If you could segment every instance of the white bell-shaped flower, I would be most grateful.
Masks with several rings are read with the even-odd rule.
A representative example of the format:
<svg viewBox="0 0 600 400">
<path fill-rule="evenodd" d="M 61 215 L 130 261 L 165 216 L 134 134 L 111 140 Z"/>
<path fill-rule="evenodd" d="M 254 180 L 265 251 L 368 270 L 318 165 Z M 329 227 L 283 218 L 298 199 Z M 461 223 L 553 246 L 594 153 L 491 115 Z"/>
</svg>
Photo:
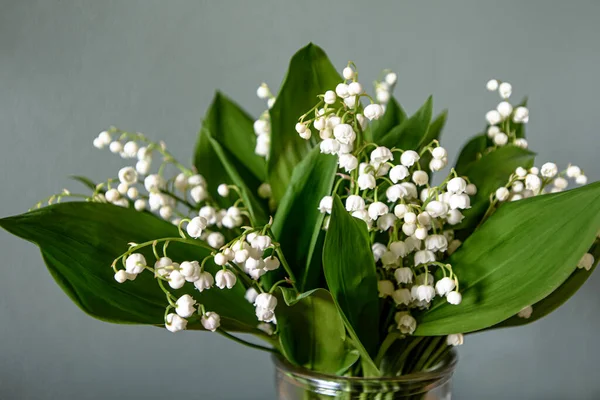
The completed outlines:
<svg viewBox="0 0 600 400">
<path fill-rule="evenodd" d="M 364 116 L 370 120 L 376 120 L 380 118 L 384 113 L 383 107 L 380 106 L 382 105 L 376 104 L 370 104 L 365 107 L 364 112 Z"/>
<path fill-rule="evenodd" d="M 194 217 L 188 224 L 186 228 L 186 230 L 189 236 L 193 238 L 199 238 L 201 235 L 203 230 L 206 229 L 207 225 L 207 220 L 202 217 Z"/>
<path fill-rule="evenodd" d="M 594 263 L 595 260 L 593 255 L 589 253 L 586 253 L 580 260 L 577 265 L 578 268 L 580 268 L 584 269 L 588 271 L 593 267 Z"/>
<path fill-rule="evenodd" d="M 351 195 L 346 198 L 345 207 L 347 211 L 351 212 L 355 211 L 364 210 L 365 208 L 365 202 L 363 198 L 357 195 Z"/>
<path fill-rule="evenodd" d="M 408 168 L 403 165 L 397 165 L 393 167 L 392 167 L 389 172 L 389 177 L 391 181 L 395 184 L 409 176 L 409 172 Z"/>
<path fill-rule="evenodd" d="M 371 152 L 370 157 L 370 163 L 376 167 L 393 159 L 393 155 L 390 149 L 386 148 L 388 147 L 379 146 Z"/>
<path fill-rule="evenodd" d="M 254 304 L 257 296 L 258 296 L 259 293 L 258 292 L 254 287 L 250 287 L 246 292 L 244 297 L 249 303 Z"/>
<path fill-rule="evenodd" d="M 439 296 L 444 296 L 450 292 L 453 291 L 456 286 L 454 280 L 448 277 L 445 277 L 441 279 L 435 284 L 435 287 L 436 291 Z"/>
<path fill-rule="evenodd" d="M 416 320 L 407 312 L 399 312 L 395 314 L 395 322 L 397 323 L 397 327 L 402 334 L 411 334 L 415 331 L 417 324 Z"/>
<path fill-rule="evenodd" d="M 403 268 L 399 268 L 394 271 L 394 276 L 399 284 L 405 284 L 412 283 L 414 275 L 412 269 L 407 267 L 401 267 Z"/>
<path fill-rule="evenodd" d="M 521 318 L 527 319 L 531 317 L 533 310 L 532 306 L 527 306 L 522 309 L 522 311 L 521 309 L 517 315 Z"/>
<path fill-rule="evenodd" d="M 471 207 L 470 204 L 470 199 L 468 195 L 464 194 L 454 194 L 450 196 L 449 203 L 451 209 L 468 209 Z"/>
<path fill-rule="evenodd" d="M 234 287 L 237 281 L 237 279 L 234 273 L 228 270 L 220 269 L 215 275 L 215 282 L 216 286 L 220 289 L 224 289 L 225 288 L 230 289 Z"/>
<path fill-rule="evenodd" d="M 142 272 L 147 265 L 145 257 L 140 253 L 135 253 L 128 256 L 125 263 L 126 272 L 132 274 L 138 274 Z"/>
<path fill-rule="evenodd" d="M 450 291 L 446 296 L 446 298 L 449 304 L 457 305 L 461 303 L 462 301 L 462 296 L 459 292 L 455 291 Z"/>
<path fill-rule="evenodd" d="M 430 302 L 435 296 L 435 290 L 433 286 L 429 285 L 419 285 L 416 290 L 417 298 L 419 301 Z"/>
<path fill-rule="evenodd" d="M 169 275 L 168 280 L 169 286 L 174 289 L 179 289 L 183 287 L 186 281 L 184 276 L 182 275 L 180 271 L 176 270 L 173 270 Z"/>
<path fill-rule="evenodd" d="M 275 310 L 275 309 L 277 305 L 277 298 L 271 294 L 267 293 L 261 293 L 256 297 L 254 305 L 257 307 L 260 307 L 264 309 L 271 310 Z"/>
<path fill-rule="evenodd" d="M 376 180 L 374 176 L 370 174 L 366 173 L 368 174 L 360 174 L 357 180 L 357 183 L 360 189 L 361 190 L 374 189 L 376 186 Z"/>
<path fill-rule="evenodd" d="M 420 250 L 415 253 L 414 260 L 414 264 L 416 265 L 427 264 L 435 261 L 435 256 L 433 252 L 429 250 Z"/>
<path fill-rule="evenodd" d="M 463 334 L 457 333 L 459 334 L 451 334 L 447 336 L 446 341 L 447 345 L 452 346 L 459 346 L 463 344 L 464 342 L 464 338 Z"/>
<path fill-rule="evenodd" d="M 165 328 L 171 332 L 178 332 L 186 329 L 188 321 L 185 319 L 174 313 L 171 313 L 166 316 L 165 324 Z"/>
<path fill-rule="evenodd" d="M 321 213 L 324 213 L 331 214 L 332 209 L 333 205 L 333 197 L 331 196 L 324 196 L 321 200 L 318 208 Z"/>
<path fill-rule="evenodd" d="M 388 207 L 385 203 L 381 202 L 374 202 L 369 205 L 368 210 L 369 217 L 373 220 L 377 220 L 378 217 L 388 213 L 389 212 L 389 208 Z"/>
<path fill-rule="evenodd" d="M 409 289 L 404 288 L 400 288 L 400 289 L 395 290 L 391 295 L 392 298 L 397 305 L 406 305 L 406 306 L 410 304 L 412 300 L 412 297 Z"/>
<path fill-rule="evenodd" d="M 214 278 L 209 272 L 205 271 L 200 273 L 199 272 L 198 278 L 195 282 L 194 280 L 194 285 L 198 291 L 202 292 L 204 290 L 212 288 L 214 284 Z"/>
<path fill-rule="evenodd" d="M 410 167 L 420 160 L 420 157 L 417 152 L 416 152 L 412 150 L 408 150 L 403 153 L 402 154 L 400 160 L 401 164 L 406 167 Z"/>
<path fill-rule="evenodd" d="M 180 316 L 184 318 L 188 318 L 192 316 L 196 310 L 195 307 L 196 301 L 190 295 L 186 294 L 179 298 L 176 302 L 176 313 Z"/>
<path fill-rule="evenodd" d="M 220 327 L 220 315 L 214 312 L 207 312 L 201 317 L 201 321 L 202 325 L 206 330 L 214 332 L 215 331 Z"/>
<path fill-rule="evenodd" d="M 447 250 L 448 246 L 448 242 L 447 238 L 443 235 L 436 234 L 428 236 L 425 240 L 425 245 L 426 249 L 436 252 L 440 251 L 443 252 Z"/>
<path fill-rule="evenodd" d="M 338 125 L 333 128 L 334 137 L 342 144 L 352 144 L 356 138 L 356 134 L 353 129 L 351 125 L 343 123 Z"/>
</svg>

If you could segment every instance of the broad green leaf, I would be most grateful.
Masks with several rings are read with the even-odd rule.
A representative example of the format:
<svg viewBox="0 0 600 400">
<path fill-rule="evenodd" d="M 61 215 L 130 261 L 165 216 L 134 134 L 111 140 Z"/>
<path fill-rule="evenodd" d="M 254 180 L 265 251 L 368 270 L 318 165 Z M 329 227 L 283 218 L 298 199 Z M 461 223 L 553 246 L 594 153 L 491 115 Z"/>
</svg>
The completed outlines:
<svg viewBox="0 0 600 400">
<path fill-rule="evenodd" d="M 286 193 L 282 199 L 274 219 L 272 230 L 277 240 L 281 245 L 286 258 L 296 277 L 298 290 L 305 291 L 317 287 L 320 281 L 321 267 L 322 240 L 318 240 L 323 234 L 321 228 L 324 215 L 318 209 L 319 203 L 323 197 L 331 194 L 337 166 L 337 157 L 320 153 L 319 147 L 315 147 L 303 161 L 296 166 Z M 316 258 L 316 263 L 311 262 Z"/>
<path fill-rule="evenodd" d="M 20 215 L 0 220 L 0 226 L 13 234 L 36 244 L 40 247 L 50 273 L 67 294 L 83 311 L 94 317 L 108 322 L 159 325 L 164 325 L 164 314 L 167 303 L 165 296 L 150 272 L 141 273 L 135 280 L 120 284 L 115 281 L 111 265 L 114 259 L 127 250 L 130 242 L 141 243 L 164 237 L 179 237 L 175 226 L 152 215 L 107 204 L 76 202 L 70 202 L 51 206 Z M 233 289 L 226 291 L 212 289 L 199 293 L 192 284 L 187 284 L 181 289 L 173 292 L 177 296 L 187 293 L 205 305 L 207 309 L 219 313 L 226 329 L 253 331 L 257 324 L 252 306 L 244 300 L 245 289 L 239 282 Z M 212 252 L 209 248 L 173 243 L 168 247 L 168 254 L 174 261 L 201 260 Z M 142 251 L 150 264 L 154 259 L 150 247 Z M 217 272 L 217 266 L 208 261 L 205 268 L 212 273 Z"/>
<path fill-rule="evenodd" d="M 595 261 L 593 267 L 589 270 L 582 269 L 578 268 L 571 274 L 567 280 L 548 296 L 533 305 L 533 314 L 527 319 L 516 316 L 514 316 L 500 323 L 489 328 L 490 329 L 524 325 L 536 321 L 549 314 L 563 304 L 576 293 L 589 277 L 597 266 L 600 259 L 600 243 L 597 242 L 589 252 L 593 255 Z"/>
<path fill-rule="evenodd" d="M 282 199 L 290 182 L 293 169 L 308 153 L 311 147 L 310 142 L 300 138 L 294 129 L 299 117 L 316 105 L 318 101 L 317 95 L 322 94 L 327 90 L 331 90 L 343 80 L 336 71 L 323 50 L 314 44 L 310 44 L 300 50 L 292 57 L 287 74 L 275 103 L 270 110 L 271 124 L 271 146 L 268 164 L 268 175 L 274 198 L 277 204 Z"/>
<path fill-rule="evenodd" d="M 409 118 L 404 120 L 400 125 L 394 128 L 382 137 L 378 145 L 392 148 L 393 147 L 404 149 L 418 149 L 419 145 L 426 136 L 429 125 L 432 115 L 432 97 L 430 96 L 417 112 Z"/>
<path fill-rule="evenodd" d="M 259 200 L 255 194 L 261 183 L 252 176 L 236 159 L 232 154 L 228 151 L 213 137 L 209 137 L 209 141 L 212 146 L 215 153 L 219 158 L 223 167 L 228 174 L 231 180 L 240 190 L 243 201 L 255 225 L 262 225 L 267 223 L 268 219 L 268 213 L 264 204 Z"/>
<path fill-rule="evenodd" d="M 211 105 L 205 121 L 206 126 L 214 139 L 225 149 L 229 151 L 232 157 L 250 172 L 258 181 L 263 182 L 266 180 L 266 160 L 253 152 L 256 145 L 256 135 L 253 128 L 254 120 L 243 110 L 238 105 L 221 93 L 217 92 Z"/>
<path fill-rule="evenodd" d="M 482 157 L 484 152 L 487 147 L 487 136 L 484 134 L 480 134 L 470 139 L 465 145 L 462 149 L 460 153 L 457 161 L 454 168 L 459 175 L 465 175 L 470 165 L 474 162 L 478 160 Z"/>
<path fill-rule="evenodd" d="M 375 120 L 370 123 L 368 128 L 365 132 L 366 139 L 371 142 L 378 143 L 381 138 L 383 137 L 395 127 L 401 124 L 407 117 L 405 112 L 395 98 L 392 97 L 386 106 L 385 112 L 383 116 L 377 120 Z"/>
<path fill-rule="evenodd" d="M 333 374 L 343 373 L 358 360 L 358 353 L 352 348 L 346 337 L 345 327 L 342 319 L 330 293 L 323 289 L 317 289 L 299 296 L 293 300 L 292 305 L 280 304 L 277 309 L 277 315 L 281 348 L 288 360 L 297 365 L 319 372 Z"/>
<path fill-rule="evenodd" d="M 600 183 L 595 183 L 584 187 L 561 193 L 544 195 L 502 205 L 481 228 L 474 232 L 448 260 L 458 277 L 463 298 L 461 305 L 450 305 L 444 300 L 437 301 L 430 309 L 419 316 L 416 335 L 425 336 L 472 332 L 492 326 L 516 314 L 525 306 L 537 303 L 555 291 L 575 270 L 577 263 L 592 244 L 600 227 Z"/>
<path fill-rule="evenodd" d="M 467 176 L 471 183 L 475 184 L 477 188 L 477 193 L 471 200 L 471 208 L 463 211 L 465 218 L 461 224 L 456 227 L 456 229 L 464 229 L 468 232 L 477 225 L 488 208 L 490 203 L 489 199 L 491 194 L 495 192 L 498 188 L 507 184 L 511 174 L 515 171 L 517 167 L 523 167 L 527 169 L 533 166 L 535 154 L 525 149 L 510 145 L 505 147 L 499 148 L 487 154 L 478 160 L 471 163 L 469 167 L 460 175 Z"/>
<path fill-rule="evenodd" d="M 211 177 L 207 181 L 207 188 L 213 199 L 223 207 L 229 205 L 230 201 L 223 200 L 217 193 L 217 188 L 221 183 L 234 184 L 240 188 L 251 215 L 257 224 L 266 222 L 267 218 L 266 206 L 255 196 L 258 186 L 265 180 L 266 172 L 265 162 L 253 152 L 255 140 L 251 118 L 236 105 L 221 94 L 217 93 L 208 111 L 200 132 L 194 159 L 194 164 L 199 173 L 204 174 Z"/>
<path fill-rule="evenodd" d="M 379 316 L 379 302 L 377 284 L 377 275 L 366 226 L 364 222 L 351 216 L 345 209 L 339 197 L 335 195 L 330 223 L 326 235 L 323 253 L 323 267 L 326 280 L 329 288 L 337 305 L 369 355 L 375 357 L 379 340 L 378 336 Z"/>
</svg>

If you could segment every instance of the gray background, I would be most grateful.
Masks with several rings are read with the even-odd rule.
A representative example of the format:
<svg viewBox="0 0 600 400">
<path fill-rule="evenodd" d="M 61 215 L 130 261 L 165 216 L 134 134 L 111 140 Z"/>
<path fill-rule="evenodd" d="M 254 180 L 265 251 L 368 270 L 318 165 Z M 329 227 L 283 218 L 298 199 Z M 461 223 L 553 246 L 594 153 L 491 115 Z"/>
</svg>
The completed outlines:
<svg viewBox="0 0 600 400">
<path fill-rule="evenodd" d="M 484 126 L 483 115 L 498 99 L 483 87 L 488 78 L 496 77 L 513 82 L 516 98 L 530 94 L 531 123 L 528 128 L 531 146 L 539 153 L 539 162 L 552 159 L 564 167 L 570 161 L 580 164 L 592 179 L 600 176 L 598 130 L 599 2 L 586 1 L 418 2 L 316 1 L 308 3 L 273 1 L 100 1 L 0 0 L 0 216 L 23 212 L 39 199 L 70 184 L 65 177 L 76 172 L 99 180 L 114 175 L 123 161 L 91 147 L 93 136 L 110 124 L 144 132 L 154 138 L 165 138 L 175 153 L 188 160 L 200 120 L 216 88 L 220 88 L 256 115 L 265 107 L 253 94 L 263 79 L 277 89 L 292 53 L 311 40 L 322 46 L 340 69 L 349 58 L 357 62 L 366 84 L 384 67 L 399 72 L 397 95 L 408 110 L 413 111 L 433 92 L 436 110 L 451 108 L 443 142 L 454 156 L 462 142 Z M 87 317 L 70 302 L 46 272 L 36 248 L 2 231 L 0 235 L 0 399 L 149 399 L 160 398 L 257 399 L 274 398 L 270 358 L 211 334 L 189 332 L 173 335 L 155 328 L 105 324 Z M 551 317 L 527 327 L 469 336 L 460 351 L 461 359 L 455 378 L 455 396 L 459 399 L 600 399 L 598 372 L 600 318 L 597 314 L 599 273 L 586 284 L 582 291 Z"/>
</svg>

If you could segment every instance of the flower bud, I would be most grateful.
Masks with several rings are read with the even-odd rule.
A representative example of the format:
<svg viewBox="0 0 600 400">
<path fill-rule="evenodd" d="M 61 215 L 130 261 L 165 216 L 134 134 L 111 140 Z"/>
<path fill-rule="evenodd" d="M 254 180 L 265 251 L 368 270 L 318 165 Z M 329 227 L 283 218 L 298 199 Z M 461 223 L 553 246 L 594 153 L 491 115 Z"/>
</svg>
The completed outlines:
<svg viewBox="0 0 600 400">
<path fill-rule="evenodd" d="M 114 278 L 118 283 L 124 283 L 128 278 L 126 270 L 120 270 L 115 273 Z"/>
<path fill-rule="evenodd" d="M 187 328 L 187 320 L 174 313 L 171 313 L 166 316 L 165 325 L 166 329 L 173 333 L 181 331 Z"/>
<path fill-rule="evenodd" d="M 415 231 L 414 235 L 417 239 L 421 240 L 425 239 L 428 235 L 428 229 L 424 227 L 418 227 Z"/>
<path fill-rule="evenodd" d="M 324 101 L 325 103 L 330 105 L 335 103 L 337 99 L 337 96 L 335 92 L 331 90 L 328 91 L 324 93 Z"/>
<path fill-rule="evenodd" d="M 352 96 L 363 94 L 364 90 L 362 86 L 359 82 L 353 82 L 348 85 L 348 94 Z"/>
<path fill-rule="evenodd" d="M 582 174 L 582 175 L 577 176 L 575 179 L 576 183 L 580 185 L 585 185 L 587 182 L 587 176 L 586 176 Z"/>
<path fill-rule="evenodd" d="M 512 113 L 513 109 L 512 105 L 508 102 L 506 101 L 502 101 L 504 102 L 499 103 L 497 107 L 497 110 L 503 118 L 507 118 Z"/>
<path fill-rule="evenodd" d="M 510 97 L 512 93 L 512 85 L 507 82 L 503 82 L 499 85 L 498 89 L 500 96 L 504 99 L 506 99 Z"/>
<path fill-rule="evenodd" d="M 177 270 L 173 270 L 169 275 L 169 280 L 168 282 L 170 287 L 174 289 L 179 289 L 183 287 L 186 281 L 184 276 Z"/>
<path fill-rule="evenodd" d="M 257 89 L 256 93 L 258 98 L 261 99 L 266 99 L 269 97 L 270 93 L 269 89 L 267 84 L 263 82 Z"/>
<path fill-rule="evenodd" d="M 508 136 L 504 133 L 501 132 L 496 135 L 495 135 L 493 139 L 494 143 L 498 146 L 503 146 L 507 144 L 508 140 Z"/>
<path fill-rule="evenodd" d="M 254 304 L 255 300 L 259 293 L 257 291 L 254 287 L 250 287 L 246 292 L 245 294 L 245 298 L 249 303 Z"/>
<path fill-rule="evenodd" d="M 398 218 L 402 219 L 407 212 L 409 212 L 409 207 L 404 204 L 399 204 L 394 207 L 394 213 Z"/>
<path fill-rule="evenodd" d="M 117 141 L 110 142 L 109 149 L 112 153 L 117 154 L 121 153 L 123 150 L 123 146 L 121 142 Z"/>
<path fill-rule="evenodd" d="M 134 204 L 134 209 L 135 207 L 136 211 L 142 211 L 146 209 L 146 201 L 143 199 L 137 199 Z"/>
<path fill-rule="evenodd" d="M 387 89 L 379 88 L 376 91 L 376 98 L 379 103 L 384 104 L 388 103 L 390 99 L 391 95 L 389 91 Z"/>
<path fill-rule="evenodd" d="M 496 91 L 498 88 L 499 84 L 497 80 L 496 79 L 492 79 L 487 82 L 486 87 L 488 91 Z"/>
<path fill-rule="evenodd" d="M 408 236 L 412 236 L 415 232 L 417 228 L 416 224 L 414 223 L 404 223 L 402 226 L 402 230 L 404 234 Z"/>
<path fill-rule="evenodd" d="M 351 67 L 348 66 L 344 68 L 343 71 L 342 76 L 343 74 L 344 79 L 349 80 L 354 79 L 355 75 L 355 73 Z"/>
<path fill-rule="evenodd" d="M 554 186 L 559 189 L 566 189 L 568 185 L 568 181 L 564 178 L 562 177 L 557 177 L 553 182 Z"/>
<path fill-rule="evenodd" d="M 228 290 L 229 289 L 233 288 L 237 281 L 237 279 L 234 273 L 228 270 L 224 270 L 222 269 L 217 272 L 215 276 L 215 280 L 216 286 L 220 289 L 224 289 L 226 286 Z"/>
<path fill-rule="evenodd" d="M 542 183 L 541 179 L 536 175 L 530 174 L 526 175 L 525 184 L 527 190 L 531 190 L 535 192 L 539 191 L 541 187 Z"/>
<path fill-rule="evenodd" d="M 495 126 L 490 126 L 487 131 L 488 138 L 489 137 L 493 139 L 494 136 L 500 133 L 500 131 L 499 127 Z"/>
<path fill-rule="evenodd" d="M 214 332 L 215 331 L 220 327 L 220 315 L 214 312 L 206 312 L 201 318 L 201 322 L 203 326 L 206 330 Z"/>
<path fill-rule="evenodd" d="M 229 196 L 229 187 L 225 184 L 220 184 L 217 189 L 218 194 L 222 197 L 226 197 Z"/>
<path fill-rule="evenodd" d="M 527 123 L 529 119 L 529 110 L 525 107 L 517 107 L 514 112 L 513 121 L 516 123 Z"/>
<path fill-rule="evenodd" d="M 404 221 L 407 223 L 411 224 L 415 224 L 417 221 L 417 217 L 415 213 L 413 212 L 408 212 L 404 214 Z"/>
<path fill-rule="evenodd" d="M 446 296 L 447 302 L 450 304 L 457 305 L 461 303 L 462 301 L 462 296 L 459 292 L 455 291 L 450 291 Z"/>
<path fill-rule="evenodd" d="M 491 110 L 486 113 L 485 118 L 490 125 L 495 125 L 501 122 L 502 118 L 500 114 L 497 110 Z"/>
<path fill-rule="evenodd" d="M 180 266 L 180 272 L 188 282 L 192 282 L 196 281 L 199 277 L 200 273 L 200 264 L 196 261 L 188 262 L 190 261 L 183 261 Z"/>
</svg>

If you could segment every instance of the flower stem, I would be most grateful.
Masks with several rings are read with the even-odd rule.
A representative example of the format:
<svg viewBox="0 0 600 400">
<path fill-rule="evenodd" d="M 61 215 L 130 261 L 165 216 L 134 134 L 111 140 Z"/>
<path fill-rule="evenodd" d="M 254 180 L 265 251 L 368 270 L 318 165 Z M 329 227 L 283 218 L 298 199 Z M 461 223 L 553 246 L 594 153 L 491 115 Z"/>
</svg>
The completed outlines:
<svg viewBox="0 0 600 400">
<path fill-rule="evenodd" d="M 266 347 L 249 342 L 248 342 L 233 335 L 232 335 L 221 328 L 220 328 L 216 331 L 223 336 L 236 342 L 246 346 L 252 348 L 263 351 L 269 352 L 275 354 L 279 354 L 279 352 L 275 349 Z"/>
</svg>

